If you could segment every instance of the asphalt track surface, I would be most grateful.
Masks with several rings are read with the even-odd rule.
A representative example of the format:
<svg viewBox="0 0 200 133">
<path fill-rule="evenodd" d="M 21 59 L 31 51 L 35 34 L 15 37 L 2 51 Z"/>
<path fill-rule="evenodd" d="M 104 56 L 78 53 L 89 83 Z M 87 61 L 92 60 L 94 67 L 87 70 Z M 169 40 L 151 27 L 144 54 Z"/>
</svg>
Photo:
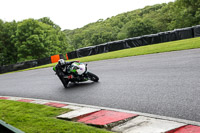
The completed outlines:
<svg viewBox="0 0 200 133">
<path fill-rule="evenodd" d="M 81 83 L 77 85 L 71 84 L 68 89 L 64 88 L 58 78 L 53 72 L 52 68 L 47 68 L 27 71 L 0 75 L 0 96 L 14 96 L 52 100 L 69 102 L 74 103 L 91 105 L 121 109 L 171 117 L 195 121 L 200 122 L 200 49 L 193 49 L 191 50 L 187 50 L 154 54 L 129 57 L 100 61 L 88 62 L 88 69 L 99 76 L 100 80 L 98 83 L 89 82 Z"/>
</svg>

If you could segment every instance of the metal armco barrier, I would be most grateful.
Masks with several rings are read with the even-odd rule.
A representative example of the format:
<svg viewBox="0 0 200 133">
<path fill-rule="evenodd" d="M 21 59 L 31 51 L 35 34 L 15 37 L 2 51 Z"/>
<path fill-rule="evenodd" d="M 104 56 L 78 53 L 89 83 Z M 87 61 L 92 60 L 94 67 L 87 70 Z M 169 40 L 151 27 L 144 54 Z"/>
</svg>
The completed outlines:
<svg viewBox="0 0 200 133">
<path fill-rule="evenodd" d="M 26 133 L 22 131 L 4 122 L 5 121 L 0 120 L 0 133 Z"/>
</svg>

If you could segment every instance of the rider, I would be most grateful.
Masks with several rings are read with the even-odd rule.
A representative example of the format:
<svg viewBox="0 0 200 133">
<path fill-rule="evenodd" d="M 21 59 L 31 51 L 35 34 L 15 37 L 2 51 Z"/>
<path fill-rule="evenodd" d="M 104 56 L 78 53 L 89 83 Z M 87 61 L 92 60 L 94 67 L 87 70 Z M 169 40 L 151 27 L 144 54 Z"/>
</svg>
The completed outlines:
<svg viewBox="0 0 200 133">
<path fill-rule="evenodd" d="M 55 66 L 56 70 L 56 73 L 60 79 L 63 84 L 64 84 L 64 85 L 66 89 L 69 82 L 69 79 L 67 79 L 70 78 L 69 66 L 73 63 L 76 62 L 80 62 L 78 61 L 65 62 L 63 59 L 61 59 L 57 62 L 59 63 Z M 65 76 L 69 76 L 68 77 L 68 78 L 64 78 Z"/>
</svg>

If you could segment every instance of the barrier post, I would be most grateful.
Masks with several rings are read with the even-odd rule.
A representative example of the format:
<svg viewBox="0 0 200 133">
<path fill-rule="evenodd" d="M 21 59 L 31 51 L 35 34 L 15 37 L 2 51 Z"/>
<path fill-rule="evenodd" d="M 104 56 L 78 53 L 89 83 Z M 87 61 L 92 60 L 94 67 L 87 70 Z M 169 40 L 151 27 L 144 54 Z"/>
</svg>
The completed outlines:
<svg viewBox="0 0 200 133">
<path fill-rule="evenodd" d="M 68 55 L 66 52 L 66 59 L 69 60 Z"/>
<path fill-rule="evenodd" d="M 51 56 L 51 62 L 54 63 L 58 62 L 59 58 L 60 60 L 60 55 L 55 55 Z"/>
</svg>

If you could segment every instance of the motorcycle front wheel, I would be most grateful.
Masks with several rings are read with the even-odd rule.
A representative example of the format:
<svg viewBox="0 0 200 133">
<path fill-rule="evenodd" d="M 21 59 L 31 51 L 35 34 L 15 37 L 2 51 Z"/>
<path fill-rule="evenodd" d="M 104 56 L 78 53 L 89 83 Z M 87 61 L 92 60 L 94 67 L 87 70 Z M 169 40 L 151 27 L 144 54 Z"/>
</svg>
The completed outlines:
<svg viewBox="0 0 200 133">
<path fill-rule="evenodd" d="M 98 82 L 99 81 L 99 77 L 94 74 L 90 72 L 87 72 L 87 74 L 90 80 L 95 81 L 93 82 Z"/>
</svg>

